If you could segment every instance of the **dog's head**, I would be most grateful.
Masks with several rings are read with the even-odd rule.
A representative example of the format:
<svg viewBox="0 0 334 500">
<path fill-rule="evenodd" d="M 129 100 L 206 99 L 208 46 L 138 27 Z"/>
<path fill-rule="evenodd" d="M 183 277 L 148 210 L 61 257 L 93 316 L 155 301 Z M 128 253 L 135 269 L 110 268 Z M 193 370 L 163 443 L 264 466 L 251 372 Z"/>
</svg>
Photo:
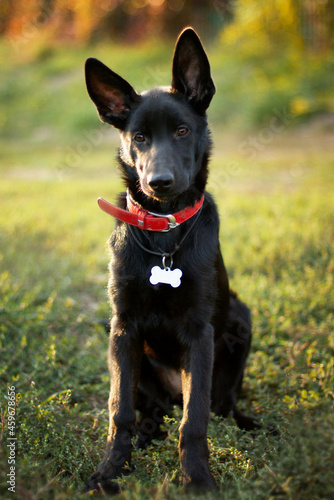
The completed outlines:
<svg viewBox="0 0 334 500">
<path fill-rule="evenodd" d="M 209 62 L 199 39 L 193 29 L 189 28 L 182 32 L 177 41 L 173 60 L 172 83 L 170 88 L 155 88 L 138 95 L 130 84 L 99 61 L 90 57 L 86 62 L 86 82 L 89 95 L 97 107 L 101 120 L 114 126 L 120 130 L 122 144 L 120 155 L 126 178 L 129 187 L 139 189 L 149 197 L 161 201 L 169 201 L 176 198 L 192 186 L 202 167 L 209 148 L 209 139 L 205 113 L 215 92 L 215 88 L 211 78 Z"/>
</svg>

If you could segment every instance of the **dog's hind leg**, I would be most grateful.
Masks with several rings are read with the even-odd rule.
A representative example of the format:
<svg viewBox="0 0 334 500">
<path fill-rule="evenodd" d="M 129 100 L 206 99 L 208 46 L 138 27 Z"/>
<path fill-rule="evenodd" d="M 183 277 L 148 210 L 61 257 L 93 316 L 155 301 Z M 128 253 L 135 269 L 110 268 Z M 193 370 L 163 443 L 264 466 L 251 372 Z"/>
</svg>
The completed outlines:
<svg viewBox="0 0 334 500">
<path fill-rule="evenodd" d="M 174 370 L 170 370 L 159 365 L 144 354 L 141 370 L 140 381 L 137 397 L 136 409 L 140 411 L 141 417 L 137 424 L 138 438 L 136 447 L 144 449 L 150 444 L 153 439 L 164 439 L 168 433 L 162 431 L 160 427 L 164 420 L 164 416 L 170 415 L 172 407 L 171 403 L 176 403 L 175 392 L 168 382 L 169 376 L 169 371 L 174 372 Z M 181 386 L 179 391 L 181 393 Z M 181 380 L 180 374 L 179 379 Z"/>
<path fill-rule="evenodd" d="M 217 315 L 215 326 L 216 330 L 220 330 L 220 334 L 215 336 L 215 358 L 213 372 L 212 401 L 211 408 L 218 415 L 225 417 L 230 415 L 234 417 L 239 428 L 246 430 L 252 430 L 260 427 L 256 420 L 243 414 L 237 407 L 237 396 L 241 389 L 245 365 L 251 342 L 251 322 L 250 313 L 247 307 L 231 291 L 229 302 L 229 309 L 227 321 L 225 327 L 219 320 L 219 315 Z"/>
<path fill-rule="evenodd" d="M 97 490 L 101 493 L 114 494 L 119 492 L 119 485 L 112 480 L 125 473 L 124 465 L 130 464 L 132 447 L 131 438 L 135 431 L 135 421 L 134 400 L 139 378 L 142 353 L 142 346 L 135 331 L 128 324 L 127 328 L 115 315 L 111 323 L 110 348 L 110 359 L 111 385 L 109 401 L 110 421 L 107 448 L 105 455 L 96 472 L 89 477 L 87 484 L 87 490 Z"/>
</svg>

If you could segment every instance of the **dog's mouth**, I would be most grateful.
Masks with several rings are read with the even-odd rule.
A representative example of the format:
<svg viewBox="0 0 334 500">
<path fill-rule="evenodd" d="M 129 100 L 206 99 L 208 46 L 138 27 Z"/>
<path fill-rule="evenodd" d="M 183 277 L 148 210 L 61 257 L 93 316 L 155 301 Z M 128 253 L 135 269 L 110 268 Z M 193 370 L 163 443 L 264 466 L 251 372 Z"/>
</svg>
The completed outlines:
<svg viewBox="0 0 334 500">
<path fill-rule="evenodd" d="M 174 189 L 163 190 L 153 189 L 145 185 L 141 185 L 141 190 L 149 199 L 154 200 L 160 202 L 171 202 L 175 200 L 179 195 L 180 193 L 178 192 Z"/>
</svg>

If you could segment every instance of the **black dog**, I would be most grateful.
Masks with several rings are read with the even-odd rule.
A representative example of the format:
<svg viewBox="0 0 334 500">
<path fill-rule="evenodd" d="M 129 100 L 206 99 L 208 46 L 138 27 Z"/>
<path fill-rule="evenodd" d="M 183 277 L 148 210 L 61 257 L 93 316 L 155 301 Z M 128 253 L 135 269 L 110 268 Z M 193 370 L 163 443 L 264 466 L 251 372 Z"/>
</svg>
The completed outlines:
<svg viewBox="0 0 334 500">
<path fill-rule="evenodd" d="M 237 393 L 241 386 L 244 368 L 251 341 L 250 311 L 230 291 L 218 240 L 219 220 L 213 198 L 205 191 L 211 142 L 205 113 L 215 92 L 208 60 L 198 37 L 192 29 L 187 29 L 180 35 L 175 48 L 171 88 L 155 88 L 140 95 L 127 82 L 96 59 L 88 59 L 86 63 L 86 80 L 88 92 L 102 120 L 120 129 L 122 145 L 119 154 L 119 163 L 128 192 L 120 197 L 118 209 L 100 199 L 100 207 L 119 219 L 110 240 L 111 256 L 109 289 L 113 316 L 111 324 L 110 349 L 111 388 L 109 401 L 110 423 L 107 451 L 97 470 L 88 480 L 88 488 L 114 493 L 118 491 L 117 483 L 112 481 L 124 472 L 124 465 L 131 460 L 131 438 L 136 429 L 135 408 L 141 411 L 142 419 L 137 425 L 139 447 L 145 447 L 153 439 L 161 436 L 160 426 L 164 415 L 169 413 L 171 404 L 183 401 L 183 418 L 180 430 L 181 483 L 188 486 L 207 488 L 216 486 L 208 468 L 207 429 L 210 409 L 224 417 L 232 414 L 241 428 L 250 429 L 258 426 L 254 420 L 243 415 L 236 407 Z"/>
</svg>

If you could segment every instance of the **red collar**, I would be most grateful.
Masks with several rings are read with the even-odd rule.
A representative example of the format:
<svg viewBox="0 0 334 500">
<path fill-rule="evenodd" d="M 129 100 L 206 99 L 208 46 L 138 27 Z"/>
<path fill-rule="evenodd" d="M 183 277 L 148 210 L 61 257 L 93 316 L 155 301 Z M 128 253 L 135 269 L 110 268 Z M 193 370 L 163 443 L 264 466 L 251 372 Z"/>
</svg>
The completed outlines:
<svg viewBox="0 0 334 500">
<path fill-rule="evenodd" d="M 127 210 L 122 209 L 111 204 L 102 198 L 98 198 L 98 204 L 101 209 L 119 220 L 138 227 L 144 230 L 166 232 L 174 228 L 194 216 L 199 211 L 203 204 L 204 200 L 204 192 L 199 201 L 196 202 L 194 206 L 186 208 L 176 213 L 167 215 L 150 212 L 144 209 L 133 201 L 129 194 L 127 196 Z"/>
</svg>

